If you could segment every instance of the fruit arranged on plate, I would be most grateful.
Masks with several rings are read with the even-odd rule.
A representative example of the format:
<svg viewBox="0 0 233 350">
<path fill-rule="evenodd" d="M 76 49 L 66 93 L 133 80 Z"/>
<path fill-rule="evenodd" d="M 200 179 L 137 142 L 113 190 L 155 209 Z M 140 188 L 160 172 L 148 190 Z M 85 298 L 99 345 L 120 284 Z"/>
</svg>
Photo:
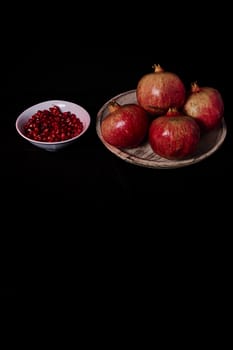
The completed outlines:
<svg viewBox="0 0 233 350">
<path fill-rule="evenodd" d="M 105 141 L 112 145 L 116 147 L 123 148 L 130 148 L 139 146 L 143 142 L 147 136 L 149 124 L 149 118 L 147 112 L 140 106 L 134 103 L 121 105 L 115 101 L 113 101 L 108 105 L 109 113 L 102 121 L 101 125 L 101 129 L 102 135 Z"/>
<path fill-rule="evenodd" d="M 197 147 L 200 140 L 200 128 L 196 121 L 192 118 L 181 113 L 176 109 L 169 109 L 166 114 L 158 117 L 153 120 L 150 126 L 149 133 L 149 142 L 154 152 L 163 157 L 168 159 L 175 160 L 182 159 L 195 153 Z"/>
<path fill-rule="evenodd" d="M 175 73 L 166 71 L 159 65 L 153 65 L 154 71 L 143 75 L 139 80 L 135 90 L 136 98 L 136 103 L 119 104 L 113 99 L 109 104 L 109 114 L 102 119 L 101 128 L 102 137 L 108 143 L 119 148 L 132 148 L 140 146 L 144 141 L 148 142 L 154 152 L 162 157 L 172 160 L 180 160 L 194 155 L 201 139 L 202 135 L 220 127 L 223 119 L 224 107 L 223 98 L 218 90 L 209 86 L 201 86 L 196 83 L 192 83 L 189 91 L 186 90 L 185 84 L 179 76 Z"/>
<path fill-rule="evenodd" d="M 149 113 L 153 115 L 159 115 L 163 114 L 170 108 L 174 107 L 179 108 L 183 106 L 186 96 L 186 89 L 184 83 L 178 75 L 172 72 L 165 71 L 161 66 L 155 64 L 153 67 L 154 71 L 150 73 L 144 74 L 138 82 L 136 92 L 138 103 Z"/>
<path fill-rule="evenodd" d="M 195 82 L 191 84 L 191 88 L 184 104 L 183 109 L 184 113 L 192 117 L 197 121 L 201 128 L 203 132 L 211 130 L 219 126 L 222 120 L 224 111 L 224 104 L 223 99 L 219 91 L 212 87 L 201 87 Z"/>
</svg>

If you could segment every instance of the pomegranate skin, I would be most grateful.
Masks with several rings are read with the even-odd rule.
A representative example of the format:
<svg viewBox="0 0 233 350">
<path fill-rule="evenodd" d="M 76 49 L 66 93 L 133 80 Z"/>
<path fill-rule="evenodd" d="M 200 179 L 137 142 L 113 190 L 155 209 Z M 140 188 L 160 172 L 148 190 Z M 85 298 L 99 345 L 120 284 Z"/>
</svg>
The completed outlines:
<svg viewBox="0 0 233 350">
<path fill-rule="evenodd" d="M 200 87 L 195 83 L 191 86 L 191 91 L 187 97 L 186 101 L 183 107 L 183 110 L 185 114 L 194 118 L 198 123 L 202 131 L 205 132 L 213 129 L 218 127 L 221 123 L 223 117 L 224 109 L 224 104 L 223 99 L 220 93 L 217 89 L 210 87 Z"/>
<path fill-rule="evenodd" d="M 194 119 L 188 116 L 178 115 L 180 116 L 168 116 L 164 115 L 158 117 L 153 120 L 150 126 L 149 131 L 149 142 L 153 151 L 157 154 L 161 156 L 170 160 L 180 160 L 186 157 L 193 155 L 197 148 L 198 144 L 200 140 L 200 128 Z"/>
<path fill-rule="evenodd" d="M 185 102 L 186 96 L 186 90 L 185 86 L 183 82 L 177 74 L 170 72 L 165 71 L 161 66 L 155 64 L 154 72 L 146 74 L 139 80 L 137 86 L 136 91 L 136 95 L 138 103 L 150 114 L 156 116 L 160 115 L 165 114 L 168 109 L 172 107 L 181 108 Z"/>
<path fill-rule="evenodd" d="M 139 146 L 146 137 L 148 132 L 149 124 L 149 118 L 147 112 L 140 106 L 133 103 L 131 104 L 120 105 L 116 106 L 116 104 L 112 110 L 110 107 L 110 113 L 102 120 L 101 127 L 102 136 L 105 141 L 114 146 L 120 148 L 131 148 Z"/>
</svg>

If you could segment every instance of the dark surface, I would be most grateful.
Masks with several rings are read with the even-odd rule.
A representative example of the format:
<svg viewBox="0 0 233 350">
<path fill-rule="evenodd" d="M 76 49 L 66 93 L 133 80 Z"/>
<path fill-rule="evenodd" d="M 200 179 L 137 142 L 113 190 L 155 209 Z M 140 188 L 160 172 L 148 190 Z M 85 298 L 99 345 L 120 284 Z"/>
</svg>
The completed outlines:
<svg viewBox="0 0 233 350">
<path fill-rule="evenodd" d="M 77 49 L 75 40 L 64 41 L 60 40 L 48 41 L 44 40 L 21 48 L 16 47 L 6 74 L 6 81 L 4 92 L 4 102 L 1 106 L 2 133 L 1 138 L 1 154 L 2 168 L 1 175 L 4 192 L 7 198 L 13 198 L 16 208 L 24 198 L 25 203 L 40 202 L 46 206 L 54 203 L 62 205 L 71 202 L 78 206 L 84 203 L 89 208 L 98 208 L 100 204 L 107 207 L 109 203 L 130 201 L 144 203 L 153 198 L 163 198 L 177 193 L 184 197 L 192 198 L 193 195 L 198 198 L 207 200 L 209 195 L 221 201 L 232 189 L 231 179 L 232 175 L 232 121 L 230 107 L 230 99 L 224 65 L 221 70 L 216 70 L 216 63 L 220 64 L 218 58 L 204 56 L 203 60 L 192 56 L 185 60 L 166 56 L 151 49 L 146 53 L 121 49 L 116 50 L 112 47 L 82 47 Z M 225 142 L 215 154 L 200 163 L 184 168 L 169 170 L 148 169 L 127 163 L 107 150 L 98 138 L 95 127 L 97 112 L 108 99 L 122 92 L 135 88 L 138 80 L 145 73 L 152 71 L 152 65 L 159 62 L 167 70 L 173 71 L 180 75 L 188 88 L 190 83 L 196 79 L 200 85 L 207 85 L 215 87 L 222 93 L 225 104 L 225 118 L 228 130 Z M 19 137 L 15 129 L 15 120 L 22 111 L 33 104 L 50 99 L 62 99 L 78 103 L 88 110 L 91 116 L 91 124 L 87 133 L 75 144 L 56 153 L 50 153 L 37 148 Z"/>
<path fill-rule="evenodd" d="M 12 288 L 8 287 L 3 287 L 5 288 L 0 288 L 0 296 L 15 296 L 16 294 L 16 289 L 11 287 Z"/>
<path fill-rule="evenodd" d="M 120 4 L 103 14 L 99 2 L 96 10 L 92 4 L 93 19 L 89 8 L 83 12 L 66 7 L 64 11 L 49 11 L 42 6 L 25 10 L 25 17 L 15 9 L 15 19 L 2 27 L 1 56 L 1 129 L 0 146 L 1 168 L 1 238 L 2 260 L 1 279 L 4 285 L 18 285 L 17 280 L 28 285 L 33 281 L 43 281 L 39 286 L 70 285 L 81 281 L 82 292 L 97 291 L 102 281 L 115 290 L 118 281 L 125 285 L 129 280 L 142 281 L 154 281 L 155 270 L 170 282 L 169 291 L 172 281 L 186 280 L 190 276 L 190 290 L 198 280 L 202 286 L 213 279 L 213 290 L 218 283 L 223 290 L 227 289 L 227 273 L 230 257 L 229 231 L 232 213 L 233 138 L 231 83 L 232 77 L 230 49 L 225 42 L 231 32 L 231 21 L 227 20 L 227 10 L 211 4 L 211 11 L 204 12 L 202 7 L 194 4 L 185 9 L 174 2 L 174 8 L 165 4 L 163 9 L 141 6 L 128 14 Z M 170 170 L 149 169 L 129 164 L 108 151 L 98 138 L 95 129 L 97 112 L 108 99 L 122 92 L 135 88 L 138 80 L 142 75 L 151 71 L 153 63 L 159 63 L 166 69 L 178 73 L 188 86 L 193 81 L 218 88 L 223 96 L 225 104 L 225 118 L 228 130 L 226 140 L 219 150 L 204 161 L 189 167 Z M 91 114 L 91 124 L 89 130 L 76 144 L 56 153 L 49 153 L 29 144 L 16 133 L 15 122 L 18 115 L 26 108 L 33 104 L 50 99 L 63 99 L 83 105 Z M 10 10 L 7 18 L 13 18 Z"/>
</svg>

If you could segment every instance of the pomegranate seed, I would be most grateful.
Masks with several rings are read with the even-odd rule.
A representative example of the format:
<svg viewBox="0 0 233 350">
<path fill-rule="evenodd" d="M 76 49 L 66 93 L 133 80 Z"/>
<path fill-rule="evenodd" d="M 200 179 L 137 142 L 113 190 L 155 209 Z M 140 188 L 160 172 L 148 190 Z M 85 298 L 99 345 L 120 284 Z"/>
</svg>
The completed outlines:
<svg viewBox="0 0 233 350">
<path fill-rule="evenodd" d="M 50 142 L 64 141 L 65 140 L 70 139 L 80 134 L 83 130 L 83 124 L 79 118 L 75 114 L 68 111 L 62 112 L 58 106 L 53 106 L 46 110 L 39 110 L 33 115 L 29 119 L 24 126 L 24 131 L 26 136 L 37 141 Z"/>
</svg>

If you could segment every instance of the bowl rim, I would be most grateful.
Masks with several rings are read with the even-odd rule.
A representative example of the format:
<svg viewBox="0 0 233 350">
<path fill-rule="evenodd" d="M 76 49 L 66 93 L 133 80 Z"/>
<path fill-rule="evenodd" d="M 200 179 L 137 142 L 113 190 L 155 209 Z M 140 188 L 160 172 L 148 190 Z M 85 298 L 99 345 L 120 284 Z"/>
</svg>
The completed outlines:
<svg viewBox="0 0 233 350">
<path fill-rule="evenodd" d="M 49 99 L 51 100 L 46 100 L 42 101 L 30 106 L 22 111 L 18 116 L 16 119 L 15 124 L 16 129 L 19 134 L 20 135 L 26 140 L 32 143 L 43 145 L 60 145 L 68 143 L 73 141 L 77 139 L 86 132 L 90 125 L 91 121 L 91 117 L 89 112 L 82 106 L 75 102 L 70 101 L 66 100 L 54 99 Z M 52 142 L 40 141 L 32 139 L 26 136 L 20 129 L 18 125 L 20 120 L 21 120 L 22 116 L 33 108 L 38 108 L 44 104 L 48 104 L 47 103 L 52 105 L 63 104 L 67 104 L 72 105 L 79 108 L 82 112 L 86 114 L 87 120 L 86 124 L 81 133 L 69 139 L 58 141 Z"/>
</svg>

